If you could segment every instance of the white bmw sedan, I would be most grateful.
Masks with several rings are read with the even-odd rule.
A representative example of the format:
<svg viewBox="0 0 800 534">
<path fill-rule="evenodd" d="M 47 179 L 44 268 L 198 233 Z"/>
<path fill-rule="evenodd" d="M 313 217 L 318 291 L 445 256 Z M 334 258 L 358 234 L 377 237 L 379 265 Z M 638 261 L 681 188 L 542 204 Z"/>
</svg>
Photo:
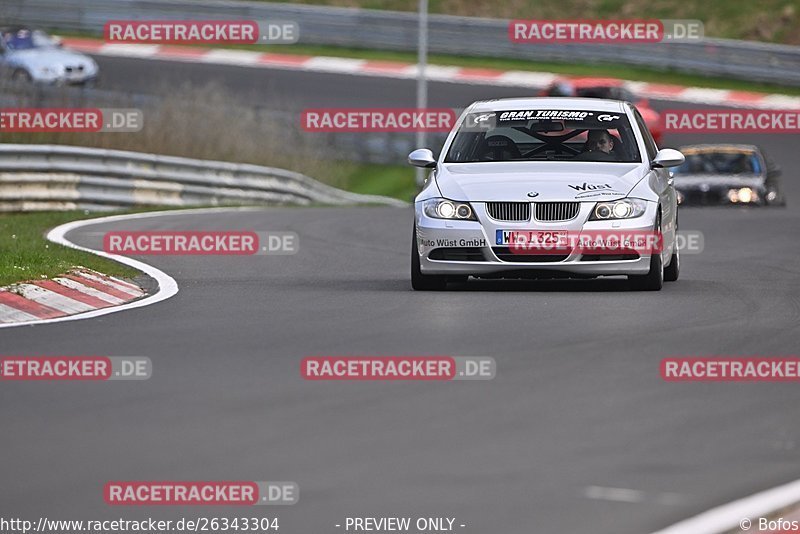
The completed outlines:
<svg viewBox="0 0 800 534">
<path fill-rule="evenodd" d="M 589 278 L 618 275 L 627 276 L 633 289 L 660 290 L 664 281 L 678 280 L 680 259 L 675 237 L 677 230 L 677 201 L 669 168 L 683 163 L 683 154 L 670 148 L 659 151 L 638 110 L 628 102 L 582 98 L 525 98 L 475 102 L 465 110 L 450 133 L 437 160 L 429 149 L 417 149 L 408 156 L 411 165 L 433 169 L 416 199 L 411 264 L 412 287 L 417 290 L 445 290 L 447 283 L 474 278 Z"/>
<path fill-rule="evenodd" d="M 81 53 L 62 48 L 60 42 L 50 37 L 42 31 L 21 27 L 0 28 L 0 73 L 19 83 L 56 84 L 69 84 L 91 86 L 97 81 L 99 66 L 92 58 Z"/>
</svg>

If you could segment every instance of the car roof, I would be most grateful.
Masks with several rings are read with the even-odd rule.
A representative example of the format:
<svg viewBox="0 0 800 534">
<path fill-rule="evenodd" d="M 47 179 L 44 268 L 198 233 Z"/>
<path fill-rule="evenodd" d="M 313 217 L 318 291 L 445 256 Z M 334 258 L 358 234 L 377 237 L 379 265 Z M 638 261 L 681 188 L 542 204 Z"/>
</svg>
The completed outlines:
<svg viewBox="0 0 800 534">
<path fill-rule="evenodd" d="M 716 144 L 697 144 L 681 146 L 679 150 L 683 152 L 694 153 L 721 152 L 743 153 L 760 152 L 758 147 L 754 145 L 725 143 L 720 143 Z"/>
<path fill-rule="evenodd" d="M 624 112 L 623 102 L 614 100 L 591 98 L 547 97 L 532 97 L 530 98 L 513 98 L 489 100 L 475 102 L 470 108 L 470 112 L 508 111 L 515 110 L 536 109 L 559 110 L 580 110 L 604 112 Z"/>
</svg>

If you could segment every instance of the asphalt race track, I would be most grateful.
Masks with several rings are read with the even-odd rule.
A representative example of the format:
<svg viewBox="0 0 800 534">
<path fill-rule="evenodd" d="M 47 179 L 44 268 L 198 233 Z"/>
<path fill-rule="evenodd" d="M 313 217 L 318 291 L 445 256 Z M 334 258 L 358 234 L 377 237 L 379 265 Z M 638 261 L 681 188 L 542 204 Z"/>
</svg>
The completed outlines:
<svg viewBox="0 0 800 534">
<path fill-rule="evenodd" d="M 800 224 L 797 140 L 787 136 L 722 136 L 713 140 L 761 143 L 783 168 L 788 209 L 681 209 L 681 229 L 704 232 L 704 253 L 683 257 L 681 279 L 657 293 L 631 292 L 624 280 L 533 282 L 477 281 L 440 293 L 411 292 L 408 277 L 412 213 L 410 208 L 289 208 L 174 215 L 90 226 L 67 236 L 78 244 L 101 249 L 102 233 L 114 229 L 243 229 L 298 232 L 301 252 L 294 256 L 142 258 L 177 279 L 181 293 L 164 303 L 89 320 L 0 330 L 2 354 L 150 356 L 154 375 L 146 382 L 70 383 L 6 383 L 0 390 L 3 463 L 0 508 L 17 516 L 68 519 L 213 517 L 255 515 L 235 508 L 113 508 L 103 504 L 102 487 L 109 480 L 289 480 L 298 482 L 302 496 L 297 506 L 256 509 L 257 515 L 278 514 L 285 534 L 335 533 L 346 516 L 452 516 L 469 533 L 524 534 L 575 533 L 644 534 L 733 499 L 800 478 L 800 391 L 796 384 L 666 383 L 659 376 L 659 361 L 667 355 L 797 355 L 800 332 L 800 268 L 797 261 Z M 121 59 L 98 58 L 105 79 L 137 91 L 150 80 L 221 78 L 247 102 L 292 98 L 300 106 L 413 106 L 413 81 Z M 494 356 L 498 373 L 494 381 L 441 383 L 307 382 L 300 377 L 300 359 L 313 355 L 421 355 Z M 429 105 L 459 107 L 477 98 L 519 96 L 520 89 L 433 83 Z M 622 500 L 594 487 L 633 489 Z M 670 136 L 666 146 L 710 139 Z M 656 102 L 657 108 L 693 106 Z"/>
</svg>

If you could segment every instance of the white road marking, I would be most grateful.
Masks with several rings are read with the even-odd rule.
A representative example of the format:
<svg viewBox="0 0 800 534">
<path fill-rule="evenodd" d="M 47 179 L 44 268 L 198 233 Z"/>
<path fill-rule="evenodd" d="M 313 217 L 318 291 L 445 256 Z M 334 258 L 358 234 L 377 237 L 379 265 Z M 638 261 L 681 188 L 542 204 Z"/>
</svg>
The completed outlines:
<svg viewBox="0 0 800 534">
<path fill-rule="evenodd" d="M 645 494 L 641 491 L 632 489 L 594 486 L 589 486 L 584 489 L 584 494 L 587 498 L 597 500 L 603 500 L 619 502 L 638 503 L 643 501 Z"/>
<path fill-rule="evenodd" d="M 793 482 L 717 507 L 658 531 L 651 534 L 721 534 L 739 528 L 740 522 L 746 518 L 754 522 L 760 517 L 764 517 L 776 511 L 800 502 L 800 479 Z"/>
</svg>

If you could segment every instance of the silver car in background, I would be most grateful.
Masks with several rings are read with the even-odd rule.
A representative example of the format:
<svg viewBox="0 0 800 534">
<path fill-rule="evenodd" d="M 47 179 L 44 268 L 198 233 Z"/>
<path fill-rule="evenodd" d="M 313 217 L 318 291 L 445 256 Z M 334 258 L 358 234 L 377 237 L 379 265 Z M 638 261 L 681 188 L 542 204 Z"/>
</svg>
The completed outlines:
<svg viewBox="0 0 800 534">
<path fill-rule="evenodd" d="M 428 149 L 419 149 L 408 155 L 411 165 L 433 169 L 423 189 L 416 198 L 411 264 L 412 287 L 417 290 L 444 290 L 448 282 L 463 281 L 470 276 L 481 278 L 590 278 L 609 275 L 626 275 L 634 289 L 660 290 L 664 281 L 678 280 L 679 254 L 675 237 L 677 229 L 677 198 L 668 168 L 684 163 L 683 154 L 670 148 L 659 151 L 639 111 L 631 103 L 593 98 L 522 98 L 476 102 L 466 109 L 446 140 L 438 161 Z M 570 243 L 569 238 L 613 234 L 625 235 L 637 233 L 664 237 L 658 246 L 644 251 L 619 246 L 607 254 L 602 243 L 595 248 L 600 254 Z M 530 243 L 538 248 L 531 253 Z"/>
<path fill-rule="evenodd" d="M 93 85 L 97 79 L 99 70 L 95 60 L 84 54 L 62 48 L 59 42 L 40 30 L 33 30 L 23 27 L 0 28 L 0 70 L 5 77 L 21 83 Z"/>
</svg>

